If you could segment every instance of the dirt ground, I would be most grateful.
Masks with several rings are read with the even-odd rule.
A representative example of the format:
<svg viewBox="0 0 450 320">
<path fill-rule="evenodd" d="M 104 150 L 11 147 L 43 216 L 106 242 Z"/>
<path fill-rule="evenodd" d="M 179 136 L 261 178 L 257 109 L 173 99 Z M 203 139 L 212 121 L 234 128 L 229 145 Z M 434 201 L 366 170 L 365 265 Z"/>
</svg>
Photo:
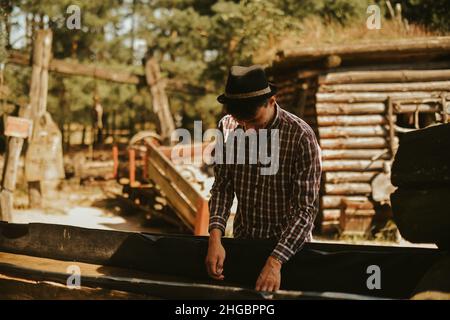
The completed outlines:
<svg viewBox="0 0 450 320">
<path fill-rule="evenodd" d="M 41 209 L 28 209 L 28 199 L 24 190 L 18 190 L 15 195 L 15 208 L 12 223 L 29 223 L 34 222 L 69 225 L 98 229 L 158 233 L 172 233 L 177 231 L 173 227 L 160 221 L 152 221 L 145 212 L 130 206 L 127 202 L 115 197 L 111 197 L 111 193 L 121 194 L 123 188 L 114 181 L 108 181 L 84 185 L 80 185 L 77 179 L 63 181 L 59 183 L 46 182 L 43 188 L 43 204 Z"/>
<path fill-rule="evenodd" d="M 46 182 L 43 186 L 43 205 L 41 209 L 28 209 L 28 198 L 24 187 L 18 189 L 15 194 L 15 208 L 12 223 L 30 223 L 35 222 L 57 224 L 71 225 L 88 228 L 125 231 L 157 233 L 180 233 L 178 228 L 160 220 L 151 219 L 147 212 L 138 209 L 114 194 L 122 194 L 122 187 L 114 180 L 90 183 L 83 185 L 76 178 L 59 182 Z M 389 241 L 384 239 L 368 240 L 359 238 L 345 239 L 334 237 L 315 236 L 313 242 L 319 242 L 398 246 L 435 247 L 435 244 L 413 244 L 399 237 L 398 241 Z"/>
</svg>

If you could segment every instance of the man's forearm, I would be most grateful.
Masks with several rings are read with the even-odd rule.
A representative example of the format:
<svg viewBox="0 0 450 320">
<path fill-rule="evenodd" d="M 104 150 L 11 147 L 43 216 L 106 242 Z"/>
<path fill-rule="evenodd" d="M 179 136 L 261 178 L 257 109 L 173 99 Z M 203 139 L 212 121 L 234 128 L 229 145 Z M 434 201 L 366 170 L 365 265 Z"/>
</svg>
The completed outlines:
<svg viewBox="0 0 450 320">
<path fill-rule="evenodd" d="M 210 231 L 209 242 L 212 243 L 220 243 L 221 241 L 222 235 L 222 231 L 220 230 L 221 229 L 215 228 L 211 230 Z"/>
<path fill-rule="evenodd" d="M 286 228 L 282 234 L 281 238 L 272 252 L 271 256 L 276 259 L 283 263 L 287 262 L 293 255 L 301 249 L 311 231 L 313 227 L 314 219 L 315 215 L 311 213 L 300 212 L 295 215 L 298 219 L 293 220 Z"/>
</svg>

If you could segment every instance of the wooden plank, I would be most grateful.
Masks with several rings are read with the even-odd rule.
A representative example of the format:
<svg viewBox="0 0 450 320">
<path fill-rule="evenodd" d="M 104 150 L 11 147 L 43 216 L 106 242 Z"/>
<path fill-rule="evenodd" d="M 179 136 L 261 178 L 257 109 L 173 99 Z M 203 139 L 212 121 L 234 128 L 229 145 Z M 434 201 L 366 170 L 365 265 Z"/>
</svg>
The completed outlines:
<svg viewBox="0 0 450 320">
<path fill-rule="evenodd" d="M 369 172 L 347 171 L 342 171 L 332 172 L 328 171 L 323 173 L 325 182 L 332 183 L 356 182 L 369 182 L 379 173 L 377 172 Z"/>
<path fill-rule="evenodd" d="M 385 161 L 381 160 L 369 161 L 371 160 L 324 160 L 322 163 L 322 167 L 323 171 L 364 171 L 369 170 L 367 171 L 379 170 L 383 168 Z"/>
<path fill-rule="evenodd" d="M 187 181 L 183 177 L 180 172 L 176 169 L 168 158 L 156 147 L 152 145 L 148 145 L 148 153 L 149 161 L 152 161 L 155 166 L 163 173 L 166 178 L 172 182 L 180 190 L 190 203 L 192 207 L 196 207 L 203 198 L 201 194 Z"/>
<path fill-rule="evenodd" d="M 368 197 L 364 196 L 351 196 L 331 195 L 325 195 L 321 197 L 322 204 L 322 208 L 327 209 L 332 209 L 341 208 L 343 199 L 344 200 L 359 201 L 361 202 L 370 203 Z"/>
<path fill-rule="evenodd" d="M 373 71 L 353 71 L 329 73 L 319 77 L 319 84 L 367 83 L 380 82 L 403 82 L 426 81 L 431 81 L 450 80 L 450 69 L 430 70 L 403 70 L 380 70 L 375 72 Z"/>
<path fill-rule="evenodd" d="M 371 195 L 372 189 L 370 183 L 357 183 L 353 182 L 351 183 L 326 183 L 324 187 L 326 194 L 335 195 Z"/>
<path fill-rule="evenodd" d="M 364 117 L 373 116 L 380 114 L 381 117 L 386 111 L 386 107 L 384 103 L 349 103 L 317 103 L 315 112 L 319 115 L 319 119 L 325 116 L 348 117 L 343 119 L 350 124 L 366 121 Z M 427 99 L 419 100 L 414 103 L 412 103 L 407 100 L 399 100 L 393 101 L 394 105 L 394 113 L 410 113 L 418 111 L 428 113 L 433 113 L 441 111 L 441 105 L 437 98 L 435 99 Z M 328 122 L 340 120 L 330 117 L 325 118 L 326 126 Z M 447 113 L 450 113 L 450 103 L 447 103 Z"/>
<path fill-rule="evenodd" d="M 386 139 L 382 137 L 364 138 L 357 138 L 351 137 L 353 138 L 347 138 L 325 139 L 320 139 L 320 144 L 323 149 L 378 149 L 389 147 Z"/>
<path fill-rule="evenodd" d="M 434 81 L 430 82 L 421 82 L 399 83 L 368 83 L 346 84 L 342 84 L 324 85 L 320 86 L 319 92 L 395 92 L 424 91 L 440 91 L 438 90 L 446 91 L 450 90 L 450 81 Z"/>
<path fill-rule="evenodd" d="M 380 125 L 387 124 L 387 120 L 385 116 L 380 114 L 375 114 L 373 115 L 350 115 L 352 116 L 345 115 L 329 116 L 321 115 L 317 116 L 317 121 L 318 125 L 323 126 L 350 126 L 373 125 Z"/>
<path fill-rule="evenodd" d="M 421 91 L 415 92 L 360 92 L 338 93 L 316 93 L 316 100 L 319 102 L 346 102 L 350 103 L 357 102 L 384 102 L 389 96 L 393 99 L 419 99 L 436 98 L 440 96 L 440 92 L 429 91 L 425 92 Z"/>
<path fill-rule="evenodd" d="M 349 137 L 378 137 L 378 136 L 382 137 L 387 135 L 387 131 L 385 126 L 377 125 L 370 126 L 339 126 L 319 127 L 319 132 L 320 138 L 328 138 Z"/>
<path fill-rule="evenodd" d="M 8 276 L 0 273 L 0 299 L 11 300 L 128 300 L 157 299 L 147 295 L 129 292 L 84 286 L 74 290 L 69 288 L 63 284 L 51 281 L 30 280 L 25 278 L 19 277 Z"/>
<path fill-rule="evenodd" d="M 390 159 L 389 149 L 341 149 L 343 150 L 335 149 L 323 149 L 321 153 L 323 159 L 382 159 Z"/>
<path fill-rule="evenodd" d="M 184 196 L 164 175 L 154 164 L 150 158 L 149 163 L 149 175 L 150 179 L 160 186 L 161 190 L 166 196 L 168 200 L 173 206 L 176 212 L 189 228 L 193 230 L 195 225 L 196 217 L 196 209 L 191 206 L 189 202 Z"/>
<path fill-rule="evenodd" d="M 400 39 L 380 41 L 374 41 L 358 43 L 329 45 L 311 46 L 302 46 L 286 48 L 278 53 L 278 60 L 288 59 L 303 60 L 308 60 L 315 59 L 332 55 L 351 56 L 366 56 L 395 55 L 417 53 L 428 53 L 435 52 L 448 53 L 450 50 L 450 37 L 428 37 L 405 39 Z"/>
<path fill-rule="evenodd" d="M 360 115 L 383 114 L 386 108 L 384 102 L 354 103 L 350 103 L 345 101 L 341 101 L 344 103 L 332 102 L 328 103 L 318 102 L 316 105 L 316 111 L 318 115 L 353 115 L 362 114 Z"/>
<path fill-rule="evenodd" d="M 439 112 L 441 109 L 441 105 L 438 103 L 418 103 L 414 104 L 398 102 L 393 102 L 394 104 L 393 110 L 395 114 L 411 113 L 415 112 L 428 113 L 432 113 Z M 447 107 L 449 107 L 450 103 L 447 103 Z M 449 114 L 450 112 L 450 108 L 448 112 Z"/>
</svg>

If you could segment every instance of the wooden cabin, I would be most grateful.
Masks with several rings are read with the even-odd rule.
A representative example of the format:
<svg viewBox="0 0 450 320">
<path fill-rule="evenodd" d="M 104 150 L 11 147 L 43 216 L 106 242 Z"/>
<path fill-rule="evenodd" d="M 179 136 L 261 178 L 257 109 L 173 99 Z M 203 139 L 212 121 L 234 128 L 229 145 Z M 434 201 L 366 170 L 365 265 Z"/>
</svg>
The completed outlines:
<svg viewBox="0 0 450 320">
<path fill-rule="evenodd" d="M 267 70 L 271 78 L 279 87 L 278 100 L 280 105 L 304 119 L 315 131 L 322 149 L 323 172 L 320 208 L 317 224 L 322 232 L 346 232 L 354 234 L 364 234 L 370 231 L 375 219 L 385 221 L 389 216 L 389 195 L 393 190 L 390 180 L 390 169 L 398 144 L 398 135 L 437 123 L 448 123 L 450 110 L 450 37 L 432 37 L 382 42 L 374 42 L 313 47 L 286 48 L 278 52 L 276 60 Z"/>
</svg>

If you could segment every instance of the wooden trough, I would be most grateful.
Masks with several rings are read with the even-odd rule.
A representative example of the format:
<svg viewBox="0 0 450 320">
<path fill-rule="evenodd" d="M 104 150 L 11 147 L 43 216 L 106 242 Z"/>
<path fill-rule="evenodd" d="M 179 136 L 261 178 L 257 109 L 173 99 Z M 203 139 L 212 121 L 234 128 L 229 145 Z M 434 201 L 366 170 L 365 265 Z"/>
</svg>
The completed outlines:
<svg viewBox="0 0 450 320">
<path fill-rule="evenodd" d="M 264 299 L 264 295 L 253 290 L 258 275 L 275 243 L 261 240 L 242 240 L 225 238 L 223 243 L 228 255 L 224 266 L 225 280 L 221 282 L 212 280 L 207 276 L 204 264 L 208 241 L 207 237 L 138 233 L 89 229 L 71 226 L 42 224 L 15 224 L 0 222 L 0 299 L 88 299 Z M 274 295 L 274 299 L 373 299 L 392 298 L 407 299 L 430 290 L 437 291 L 447 296 L 450 289 L 444 280 L 448 279 L 448 269 L 442 269 L 448 262 L 448 253 L 435 249 L 348 245 L 320 243 L 309 243 L 283 267 L 281 290 Z M 377 265 L 381 271 L 381 288 L 373 291 L 367 284 L 368 266 Z M 80 275 L 78 284 L 70 280 L 72 275 Z"/>
</svg>

